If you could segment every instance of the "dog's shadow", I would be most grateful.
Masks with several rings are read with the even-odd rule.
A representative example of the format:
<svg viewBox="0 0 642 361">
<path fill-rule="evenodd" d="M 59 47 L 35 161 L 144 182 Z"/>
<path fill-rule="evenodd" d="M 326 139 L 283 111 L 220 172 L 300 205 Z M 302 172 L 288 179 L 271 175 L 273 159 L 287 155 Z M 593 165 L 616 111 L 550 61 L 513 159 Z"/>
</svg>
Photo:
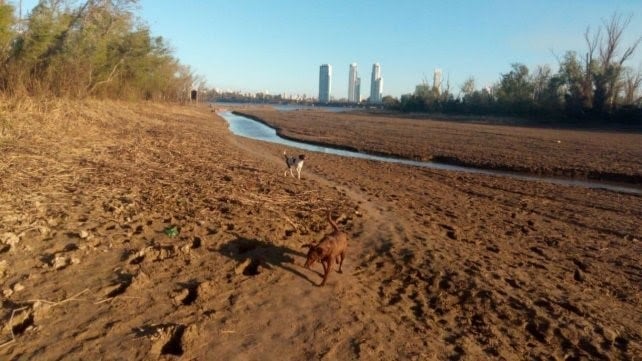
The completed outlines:
<svg viewBox="0 0 642 361">
<path fill-rule="evenodd" d="M 254 276 L 259 274 L 259 268 L 267 268 L 278 267 L 283 269 L 307 280 L 311 283 L 316 284 L 307 276 L 296 269 L 295 260 L 294 256 L 306 257 L 306 254 L 284 246 L 280 246 L 261 240 L 244 237 L 238 234 L 234 234 L 236 238 L 226 243 L 217 249 L 219 253 L 236 261 L 238 265 L 237 267 L 241 267 L 237 273 L 241 273 L 247 276 Z"/>
</svg>

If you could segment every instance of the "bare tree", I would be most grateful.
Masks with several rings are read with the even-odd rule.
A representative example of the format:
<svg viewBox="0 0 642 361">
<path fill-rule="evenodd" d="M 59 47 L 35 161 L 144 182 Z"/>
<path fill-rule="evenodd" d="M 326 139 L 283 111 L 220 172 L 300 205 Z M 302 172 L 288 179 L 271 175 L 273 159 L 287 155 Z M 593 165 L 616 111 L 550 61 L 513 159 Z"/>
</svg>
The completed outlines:
<svg viewBox="0 0 642 361">
<path fill-rule="evenodd" d="M 551 68 L 547 65 L 540 65 L 536 67 L 536 68 L 531 77 L 531 82 L 533 85 L 533 99 L 537 102 L 541 101 L 541 99 L 547 88 L 550 81 L 552 72 Z"/>
<path fill-rule="evenodd" d="M 609 21 L 603 23 L 605 34 L 604 40 L 597 37 L 593 39 L 599 40 L 599 64 L 597 68 L 594 72 L 594 84 L 595 88 L 593 102 L 593 109 L 599 113 L 614 109 L 617 94 L 618 83 L 621 79 L 622 73 L 624 69 L 624 63 L 631 57 L 642 40 L 641 36 L 630 45 L 621 51 L 622 45 L 622 35 L 624 31 L 631 22 L 632 16 L 625 18 L 618 14 L 614 14 Z"/>
<path fill-rule="evenodd" d="M 587 52 L 585 56 L 584 71 L 583 77 L 581 81 L 580 87 L 582 94 L 583 103 L 582 106 L 588 109 L 593 105 L 593 87 L 596 63 L 595 53 L 601 40 L 601 28 L 598 28 L 595 34 L 591 35 L 591 30 L 589 25 L 584 33 L 584 37 L 587 47 Z"/>
<path fill-rule="evenodd" d="M 631 69 L 627 69 L 625 72 L 624 79 L 622 83 L 622 97 L 623 95 L 622 103 L 625 105 L 629 105 L 633 106 L 638 105 L 642 102 L 642 95 L 640 92 L 642 84 L 642 70 L 634 71 Z"/>
</svg>

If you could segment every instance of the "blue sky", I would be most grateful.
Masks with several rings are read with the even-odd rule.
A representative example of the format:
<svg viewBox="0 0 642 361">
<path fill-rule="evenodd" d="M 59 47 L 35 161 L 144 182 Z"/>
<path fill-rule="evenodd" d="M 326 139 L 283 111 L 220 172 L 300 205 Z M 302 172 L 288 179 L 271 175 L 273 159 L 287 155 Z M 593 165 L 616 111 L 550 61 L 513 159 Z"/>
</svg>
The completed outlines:
<svg viewBox="0 0 642 361">
<path fill-rule="evenodd" d="M 511 63 L 520 62 L 532 68 L 540 64 L 549 64 L 556 72 L 557 64 L 553 53 L 561 55 L 567 50 L 585 51 L 583 34 L 587 26 L 596 27 L 615 12 L 634 16 L 625 33 L 625 44 L 642 35 L 642 0 L 574 0 L 540 1 L 510 0 L 393 1 L 233 0 L 224 1 L 184 0 L 140 0 L 137 13 L 151 28 L 153 33 L 168 39 L 178 58 L 206 79 L 208 86 L 241 91 L 317 95 L 319 66 L 326 62 L 333 66 L 332 96 L 338 98 L 347 97 L 348 69 L 350 63 L 357 62 L 362 80 L 362 95 L 369 95 L 371 65 L 379 61 L 384 79 L 384 95 L 399 96 L 413 91 L 415 86 L 425 79 L 432 81 L 433 70 L 440 67 L 455 93 L 466 78 L 474 76 L 478 88 L 496 83 L 501 74 L 509 71 Z M 638 68 L 642 67 L 642 46 L 628 65 Z M 23 7 L 33 6 L 36 0 L 23 0 Z"/>
</svg>

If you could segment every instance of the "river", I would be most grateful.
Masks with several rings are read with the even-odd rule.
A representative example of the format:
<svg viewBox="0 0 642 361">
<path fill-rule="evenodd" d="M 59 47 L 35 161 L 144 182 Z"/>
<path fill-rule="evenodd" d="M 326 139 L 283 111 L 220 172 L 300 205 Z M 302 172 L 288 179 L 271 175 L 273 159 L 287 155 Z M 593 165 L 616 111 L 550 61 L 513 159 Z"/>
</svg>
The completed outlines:
<svg viewBox="0 0 642 361">
<path fill-rule="evenodd" d="M 230 111 L 222 111 L 217 113 L 226 120 L 232 133 L 238 136 L 284 145 L 309 151 L 332 154 L 341 156 L 402 164 L 412 166 L 435 169 L 481 174 L 513 178 L 522 180 L 546 182 L 556 184 L 597 189 L 604 189 L 617 192 L 642 195 L 642 190 L 632 185 L 609 182 L 557 177 L 546 177 L 512 172 L 491 170 L 471 167 L 452 165 L 446 163 L 417 161 L 407 159 L 381 156 L 306 143 L 301 141 L 295 141 L 282 138 L 277 134 L 275 129 L 252 119 L 235 114 Z"/>
</svg>

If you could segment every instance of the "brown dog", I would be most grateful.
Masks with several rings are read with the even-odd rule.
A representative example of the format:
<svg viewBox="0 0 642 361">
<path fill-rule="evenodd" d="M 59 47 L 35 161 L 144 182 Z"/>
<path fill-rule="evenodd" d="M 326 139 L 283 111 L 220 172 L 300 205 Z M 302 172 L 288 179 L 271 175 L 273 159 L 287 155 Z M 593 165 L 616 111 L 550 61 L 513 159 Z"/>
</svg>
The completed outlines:
<svg viewBox="0 0 642 361">
<path fill-rule="evenodd" d="M 328 220 L 334 230 L 332 233 L 325 235 L 323 239 L 316 244 L 307 244 L 302 246 L 309 248 L 306 261 L 303 267 L 308 268 L 317 261 L 320 261 L 324 269 L 323 281 L 321 282 L 320 286 L 324 286 L 331 268 L 332 262 L 334 261 L 339 264 L 339 268 L 338 272 L 342 273 L 342 264 L 344 259 L 347 246 L 347 235 L 339 230 L 337 224 L 332 220 L 330 212 L 328 212 Z"/>
</svg>

